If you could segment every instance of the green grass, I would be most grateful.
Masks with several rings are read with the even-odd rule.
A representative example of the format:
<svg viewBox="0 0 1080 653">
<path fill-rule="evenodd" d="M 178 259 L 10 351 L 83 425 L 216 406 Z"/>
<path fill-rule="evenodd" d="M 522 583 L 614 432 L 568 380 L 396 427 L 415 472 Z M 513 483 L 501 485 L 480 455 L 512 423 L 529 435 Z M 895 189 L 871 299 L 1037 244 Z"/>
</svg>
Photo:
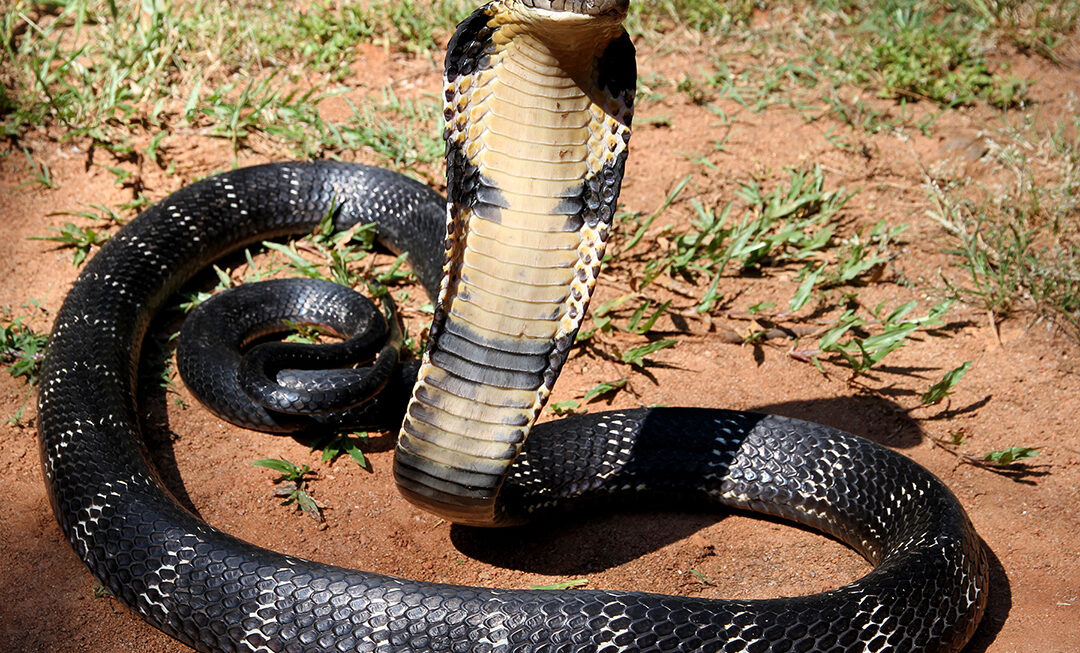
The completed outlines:
<svg viewBox="0 0 1080 653">
<path fill-rule="evenodd" d="M 891 0 L 878 3 L 866 13 L 858 16 L 853 41 L 838 57 L 833 67 L 839 71 L 847 71 L 847 81 L 877 89 L 878 96 L 927 100 L 948 106 L 957 106 L 983 100 L 1000 107 L 1014 106 L 1024 100 L 1026 81 L 992 71 L 987 56 L 989 49 L 989 27 L 980 16 L 960 11 L 942 12 L 940 3 Z"/>
<path fill-rule="evenodd" d="M 644 270 L 636 286 L 641 291 L 662 276 L 705 287 L 694 310 L 700 313 L 709 312 L 722 302 L 723 296 L 717 289 L 724 274 L 742 274 L 753 269 L 798 264 L 822 286 L 850 283 L 884 261 L 883 251 L 890 235 L 897 233 L 882 225 L 864 239 L 858 233 L 845 241 L 842 249 L 835 249 L 836 218 L 853 194 L 842 188 L 831 190 L 825 188 L 825 175 L 818 166 L 807 170 L 788 170 L 788 180 L 766 189 L 755 179 L 741 183 L 735 195 L 744 203 L 740 214 L 736 212 L 734 200 L 718 208 L 708 207 L 695 197 L 690 202 L 694 214 L 688 227 L 680 220 L 653 231 L 642 248 L 643 238 L 655 222 L 685 189 L 689 177 L 678 184 L 661 207 L 650 215 L 633 217 L 637 227 L 618 256 L 624 260 L 641 262 Z M 835 262 L 828 259 L 830 250 L 836 250 Z M 821 278 L 827 267 L 830 275 Z M 658 244 L 660 238 L 669 245 Z"/>
<path fill-rule="evenodd" d="M 683 30 L 710 35 L 723 34 L 746 23 L 754 11 L 761 3 L 756 0 L 654 0 L 649 2 L 632 2 L 626 25 L 629 32 L 635 35 L 647 35 L 675 30 Z"/>
<path fill-rule="evenodd" d="M 42 240 L 60 243 L 62 247 L 74 249 L 72 260 L 73 265 L 77 267 L 82 263 L 93 248 L 98 247 L 108 240 L 108 235 L 89 226 L 81 227 L 67 221 L 61 228 L 49 228 L 56 234 L 48 236 L 31 237 L 30 240 Z"/>
<path fill-rule="evenodd" d="M 163 135 L 187 125 L 227 139 L 238 149 L 254 134 L 264 135 L 300 156 L 319 156 L 368 146 L 400 168 L 436 159 L 432 146 L 438 132 L 434 103 L 412 104 L 398 100 L 387 91 L 383 103 L 367 107 L 340 121 L 323 120 L 319 108 L 324 101 L 346 91 L 337 82 L 350 74 L 358 42 L 366 41 L 433 57 L 439 42 L 469 10 L 469 3 L 458 1 L 373 3 L 369 6 L 316 3 L 304 10 L 283 1 L 255 7 L 217 0 L 192 2 L 110 3 L 81 0 L 39 6 L 17 0 L 0 25 L 6 57 L 13 64 L 4 78 L 0 131 L 15 137 L 30 128 L 54 124 L 64 127 L 68 139 L 86 139 L 124 156 L 136 152 L 135 135 L 150 134 L 155 139 L 148 152 L 154 160 Z M 403 132 L 382 117 L 388 114 L 427 124 Z M 39 169 L 38 183 L 48 183 L 47 169 Z"/>
<path fill-rule="evenodd" d="M 36 385 L 39 377 L 40 365 L 49 338 L 48 334 L 39 332 L 28 324 L 30 318 L 25 315 L 13 315 L 6 306 L 0 314 L 0 362 L 7 367 L 10 374 L 15 377 L 22 377 L 31 385 Z"/>
<path fill-rule="evenodd" d="M 462 0 L 236 4 L 218 0 L 128 3 L 75 0 L 40 3 L 15 0 L 0 21 L 5 63 L 0 75 L 0 129 L 29 173 L 28 187 L 44 192 L 56 182 L 40 151 L 22 142 L 30 133 L 47 133 L 116 154 L 93 161 L 120 185 L 135 183 L 144 162 L 170 172 L 177 163 L 170 149 L 188 133 L 222 139 L 235 152 L 327 158 L 365 151 L 389 167 L 429 174 L 443 154 L 439 96 L 402 93 L 401 85 L 366 79 L 359 44 L 438 65 L 440 44 L 475 4 Z M 819 128 L 839 151 L 861 153 L 869 136 L 933 134 L 938 118 L 957 108 L 1028 112 L 1029 91 L 1040 81 L 1018 78 L 994 52 L 1004 42 L 1054 61 L 1077 27 L 1080 7 L 1049 0 L 835 0 L 770 3 L 748 0 L 660 0 L 633 3 L 628 27 L 644 51 L 656 55 L 698 45 L 710 54 L 698 69 L 641 76 L 637 125 L 660 129 L 680 118 L 659 102 L 681 95 L 717 124 L 737 129 L 745 114 L 782 106 Z M 811 163 L 741 178 L 736 192 L 710 193 L 728 144 L 720 139 L 679 155 L 701 169 L 675 182 L 654 211 L 619 215 L 621 231 L 606 262 L 613 275 L 633 271 L 618 299 L 594 307 L 579 338 L 587 351 L 615 364 L 620 370 L 573 400 L 551 405 L 554 412 L 568 412 L 628 390 L 684 336 L 669 318 L 707 319 L 747 305 L 758 324 L 823 322 L 825 334 L 797 344 L 807 356 L 864 376 L 894 350 L 925 333 L 942 315 L 899 302 L 868 308 L 859 297 L 895 259 L 904 225 L 875 220 L 855 225 L 846 209 L 855 191 L 830 183 L 824 168 Z M 929 178 L 928 193 L 955 267 L 943 272 L 939 299 L 977 307 L 1001 318 L 1032 312 L 1080 333 L 1080 257 L 1076 200 L 1080 183 L 1076 125 L 1066 124 L 1048 133 L 1021 125 L 993 156 L 1008 180 L 1000 189 Z M 344 238 L 321 232 L 300 246 L 272 244 L 271 263 L 256 266 L 251 256 L 242 277 L 261 278 L 282 268 L 355 286 L 367 273 L 370 234 L 361 231 Z M 106 239 L 109 228 L 146 200 L 137 195 L 131 206 L 77 212 L 88 223 L 74 222 L 40 237 L 70 248 L 76 265 Z M 40 335 L 11 320 L 4 322 L 5 363 L 32 379 Z M 724 296 L 730 281 L 754 277 L 784 278 L 791 297 Z M 373 273 L 386 284 L 406 277 L 401 259 Z M 954 369 L 928 396 L 940 402 L 963 376 Z M 331 457 L 360 451 L 357 438 L 327 442 Z M 232 271 L 218 271 L 222 288 L 231 284 Z M 344 85 L 358 79 L 369 86 L 361 93 Z M 764 326 L 746 338 L 755 346 Z"/>
<path fill-rule="evenodd" d="M 942 275 L 946 295 L 984 309 L 998 319 L 1029 310 L 1054 321 L 1080 337 L 1080 135 L 1080 118 L 1059 122 L 1053 130 L 1041 133 L 1027 126 L 1011 132 L 1010 141 L 1000 145 L 993 159 L 1004 180 L 1002 184 L 991 187 L 960 181 L 942 184 L 931 180 L 926 185 L 932 208 L 930 214 L 951 237 L 946 247 L 963 273 Z"/>
<path fill-rule="evenodd" d="M 712 39 L 726 53 L 713 59 L 710 69 L 684 73 L 677 83 L 663 80 L 692 101 L 722 114 L 718 104 L 728 99 L 755 113 L 776 105 L 792 107 L 808 122 L 832 116 L 857 132 L 873 133 L 913 127 L 927 133 L 945 108 L 984 103 L 1002 110 L 1027 104 L 1031 85 L 1041 83 L 1015 74 L 996 56 L 1003 41 L 1057 62 L 1062 45 L 1072 38 L 1080 21 L 1080 4 L 1047 0 L 910 0 L 759 3 L 686 0 L 678 3 L 654 3 L 639 9 L 642 39 L 669 47 L 679 29 Z M 646 105 L 662 87 L 646 78 L 640 86 Z"/>
<path fill-rule="evenodd" d="M 920 400 L 923 406 L 936 405 L 947 397 L 952 394 L 952 389 L 956 386 L 971 367 L 973 363 L 966 361 L 962 365 L 947 372 L 940 381 L 934 384 L 925 392 L 921 395 Z"/>
<path fill-rule="evenodd" d="M 8 422 L 17 425 L 22 423 L 23 416 L 34 390 L 38 383 L 41 365 L 49 339 L 49 335 L 38 330 L 30 325 L 32 318 L 26 315 L 14 315 L 9 307 L 4 307 L 0 312 L 0 365 L 5 366 L 13 377 L 24 379 L 28 387 L 20 406 L 12 416 L 8 418 Z M 36 307 L 38 303 L 31 302 Z"/>
<path fill-rule="evenodd" d="M 820 351 L 844 362 L 851 369 L 851 378 L 863 375 L 879 363 L 889 354 L 905 345 L 916 332 L 943 325 L 942 318 L 950 307 L 951 302 L 944 302 L 931 307 L 925 316 L 909 318 L 909 314 L 918 305 L 918 301 L 910 301 L 885 313 L 884 301 L 869 312 L 873 320 L 861 317 L 856 309 L 848 308 L 838 319 L 836 325 L 820 338 L 817 345 Z M 873 327 L 873 333 L 857 333 L 863 327 Z M 821 369 L 814 356 L 811 360 Z"/>
</svg>

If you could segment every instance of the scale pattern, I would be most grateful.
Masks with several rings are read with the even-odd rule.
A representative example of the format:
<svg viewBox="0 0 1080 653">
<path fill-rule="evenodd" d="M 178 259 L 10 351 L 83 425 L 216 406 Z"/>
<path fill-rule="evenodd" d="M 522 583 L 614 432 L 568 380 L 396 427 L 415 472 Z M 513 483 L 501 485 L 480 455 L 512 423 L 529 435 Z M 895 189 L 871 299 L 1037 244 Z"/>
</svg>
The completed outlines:
<svg viewBox="0 0 1080 653">
<path fill-rule="evenodd" d="M 445 651 L 479 653 L 522 651 L 956 651 L 968 640 L 986 606 L 986 555 L 959 503 L 938 479 L 904 457 L 849 434 L 785 418 L 715 410 L 662 409 L 603 414 L 539 425 L 512 464 L 491 511 L 509 521 L 629 493 L 703 501 L 782 516 L 832 534 L 865 554 L 877 566 L 866 578 L 834 591 L 807 597 L 754 601 L 729 601 L 605 591 L 552 592 L 487 589 L 424 583 L 305 561 L 255 547 L 203 523 L 175 503 L 143 456 L 134 392 L 139 350 L 150 319 L 170 294 L 208 262 L 254 241 L 313 230 L 330 211 L 338 228 L 374 221 L 386 247 L 412 253 L 412 266 L 430 296 L 438 297 L 447 232 L 445 199 L 415 181 L 378 168 L 321 162 L 259 166 L 211 177 L 170 195 L 119 231 L 86 266 L 58 313 L 42 374 L 38 421 L 43 467 L 54 512 L 66 537 L 95 576 L 119 599 L 153 625 L 200 651 Z M 581 150 L 585 158 L 614 155 L 615 163 L 587 178 L 578 195 L 585 237 L 578 248 L 567 311 L 584 312 L 621 176 L 629 118 L 614 109 L 593 114 L 610 132 Z M 629 39 L 617 38 L 598 62 L 605 92 L 632 93 L 632 79 L 617 72 L 616 60 L 633 54 Z M 460 150 L 447 146 L 452 178 L 486 187 L 480 165 L 472 171 L 467 144 Z M 486 196 L 506 219 L 529 202 L 502 206 L 499 193 L 506 190 L 495 174 Z M 372 409 L 384 420 L 400 419 L 405 406 L 388 400 Z M 453 65 L 481 72 L 488 53 L 481 50 Z M 494 42 L 500 33 L 489 21 L 468 28 Z M 436 318 L 435 337 L 452 331 L 452 320 Z M 556 348 L 542 354 L 557 368 L 564 353 Z M 532 414 L 546 397 L 544 373 Z M 394 383 L 402 387 L 416 367 L 400 372 Z M 560 333 L 572 339 L 572 322 Z"/>
<path fill-rule="evenodd" d="M 178 342 L 177 368 L 187 387 L 205 408 L 235 425 L 266 432 L 287 433 L 327 427 L 374 428 L 396 428 L 400 423 L 388 424 L 373 403 L 393 401 L 396 388 L 385 394 L 378 394 L 402 375 L 397 367 L 402 336 L 392 301 L 385 299 L 388 315 L 384 316 L 371 300 L 351 289 L 328 280 L 293 278 L 245 284 L 217 294 L 195 307 L 184 321 Z M 259 344 L 244 352 L 245 346 L 267 335 L 288 333 L 292 324 L 315 324 L 343 338 L 342 342 L 318 344 L 270 341 Z M 362 367 L 344 367 L 366 362 Z M 407 386 L 414 382 L 414 370 Z"/>
<path fill-rule="evenodd" d="M 878 567 L 860 582 L 821 595 L 764 601 L 718 601 L 592 590 L 567 593 L 493 590 L 422 583 L 313 563 L 261 549 L 209 527 L 178 506 L 158 482 L 142 455 L 133 391 L 138 347 L 154 309 L 201 261 L 269 235 L 312 228 L 336 201 L 342 227 L 355 220 L 375 220 L 392 244 L 417 226 L 438 232 L 444 217 L 440 197 L 412 181 L 385 171 L 329 163 L 260 166 L 207 179 L 170 196 L 125 228 L 89 263 L 59 312 L 44 369 L 39 408 L 43 464 L 53 507 L 65 535 L 92 572 L 115 596 L 155 626 L 201 651 L 764 651 L 952 651 L 969 638 L 985 606 L 988 562 L 962 508 L 939 480 L 908 459 L 864 440 L 823 427 L 787 419 L 721 411 L 670 409 L 596 415 L 537 426 L 503 489 L 503 508 L 517 519 L 571 500 L 651 490 L 784 516 L 832 534 L 864 552 Z M 427 232 L 412 244 L 422 261 L 440 250 L 442 242 Z"/>
<path fill-rule="evenodd" d="M 636 75 L 633 45 L 621 25 L 626 3 L 606 17 L 571 18 L 572 26 L 528 10 L 517 0 L 497 0 L 478 9 L 461 24 L 449 44 L 445 69 L 444 110 L 449 203 L 444 275 L 423 360 L 397 444 L 393 474 L 406 499 L 455 523 L 491 526 L 504 521 L 495 496 L 548 397 L 584 317 L 598 275 L 618 197 L 630 133 Z"/>
</svg>

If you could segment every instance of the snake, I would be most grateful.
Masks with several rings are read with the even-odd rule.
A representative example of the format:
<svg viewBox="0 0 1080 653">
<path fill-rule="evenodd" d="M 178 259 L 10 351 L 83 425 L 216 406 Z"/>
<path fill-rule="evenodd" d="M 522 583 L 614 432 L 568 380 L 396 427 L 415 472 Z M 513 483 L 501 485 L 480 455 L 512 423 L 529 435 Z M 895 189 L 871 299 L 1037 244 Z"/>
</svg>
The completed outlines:
<svg viewBox="0 0 1080 653">
<path fill-rule="evenodd" d="M 198 651 L 443 651 L 479 653 L 542 651 L 957 651 L 971 638 L 987 603 L 988 554 L 959 502 L 939 479 L 909 458 L 863 438 L 794 418 L 709 408 L 650 408 L 594 413 L 535 424 L 574 341 L 601 268 L 628 152 L 636 75 L 634 45 L 623 26 L 629 0 L 493 0 L 464 19 L 449 42 L 444 79 L 447 197 L 408 177 L 381 168 L 331 161 L 277 163 L 232 170 L 180 188 L 122 227 L 85 266 L 58 311 L 41 374 L 37 425 L 48 495 L 63 535 L 105 589 L 148 623 Z M 404 498 L 453 522 L 480 527 L 510 525 L 566 510 L 642 497 L 773 515 L 817 529 L 853 547 L 874 565 L 867 575 L 843 587 L 814 595 L 754 600 L 713 599 L 597 589 L 559 591 L 473 587 L 424 582 L 310 561 L 264 549 L 212 527 L 178 503 L 164 486 L 144 449 L 136 391 L 141 346 L 152 320 L 180 288 L 210 263 L 253 242 L 311 232 L 328 219 L 338 231 L 373 222 L 383 247 L 408 254 L 412 270 L 433 301 L 434 317 L 422 360 L 403 366 L 377 352 L 369 396 L 353 408 L 362 418 L 401 427 L 392 471 Z M 276 408 L 256 408 L 250 419 L 273 430 L 297 418 Z M 366 341 L 394 328 L 363 317 L 354 336 Z M 319 304 L 322 290 L 306 291 L 299 304 Z M 210 384 L 210 398 L 237 391 Z"/>
</svg>

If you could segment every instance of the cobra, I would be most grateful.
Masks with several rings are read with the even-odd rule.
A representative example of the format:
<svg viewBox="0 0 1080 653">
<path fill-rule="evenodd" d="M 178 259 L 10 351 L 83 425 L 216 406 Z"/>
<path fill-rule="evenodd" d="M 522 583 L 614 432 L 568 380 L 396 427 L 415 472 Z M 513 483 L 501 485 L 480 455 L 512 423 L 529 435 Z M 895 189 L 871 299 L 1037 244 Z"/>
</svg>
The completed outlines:
<svg viewBox="0 0 1080 653">
<path fill-rule="evenodd" d="M 532 426 L 565 359 L 595 284 L 626 157 L 634 89 L 633 46 L 621 26 L 627 0 L 495 0 L 465 19 L 451 40 L 446 66 L 448 202 L 427 187 L 385 170 L 330 162 L 277 164 L 237 170 L 198 182 L 165 198 L 122 229 L 83 270 L 57 315 L 39 396 L 39 427 L 44 471 L 54 511 L 67 539 L 95 576 L 124 604 L 159 629 L 200 651 L 955 651 L 970 638 L 985 607 L 988 560 L 966 514 L 946 487 L 922 467 L 876 444 L 829 428 L 782 417 L 695 408 L 620 411 Z M 478 588 L 426 583 L 310 562 L 262 549 L 208 526 L 176 503 L 143 456 L 135 394 L 137 354 L 151 318 L 173 292 L 207 263 L 250 242 L 312 230 L 329 213 L 338 229 L 373 221 L 385 246 L 410 253 L 416 275 L 437 301 L 428 349 L 421 364 L 396 373 L 379 396 L 360 408 L 375 421 L 404 420 L 393 470 L 406 499 L 461 523 L 493 525 L 524 520 L 539 512 L 631 493 L 651 492 L 776 515 L 823 530 L 862 552 L 876 568 L 846 587 L 810 596 L 741 602 L 598 590 L 564 592 Z M 413 372 L 417 380 L 410 397 L 392 396 Z"/>
</svg>

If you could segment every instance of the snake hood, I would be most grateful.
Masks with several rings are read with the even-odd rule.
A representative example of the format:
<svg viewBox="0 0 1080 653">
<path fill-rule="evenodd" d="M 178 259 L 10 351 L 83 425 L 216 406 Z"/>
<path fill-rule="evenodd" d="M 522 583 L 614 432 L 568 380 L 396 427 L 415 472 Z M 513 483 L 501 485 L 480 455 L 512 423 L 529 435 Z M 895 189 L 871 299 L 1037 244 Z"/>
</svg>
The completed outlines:
<svg viewBox="0 0 1080 653">
<path fill-rule="evenodd" d="M 626 2 L 578 2 L 498 0 L 477 10 L 459 26 L 446 56 L 444 103 L 448 201 L 444 274 L 427 347 L 398 441 L 394 476 L 406 499 L 459 524 L 493 525 L 509 519 L 497 500 L 501 485 L 547 399 L 587 309 L 600 268 L 621 183 L 630 130 L 636 76 L 633 46 L 620 24 Z"/>
</svg>

